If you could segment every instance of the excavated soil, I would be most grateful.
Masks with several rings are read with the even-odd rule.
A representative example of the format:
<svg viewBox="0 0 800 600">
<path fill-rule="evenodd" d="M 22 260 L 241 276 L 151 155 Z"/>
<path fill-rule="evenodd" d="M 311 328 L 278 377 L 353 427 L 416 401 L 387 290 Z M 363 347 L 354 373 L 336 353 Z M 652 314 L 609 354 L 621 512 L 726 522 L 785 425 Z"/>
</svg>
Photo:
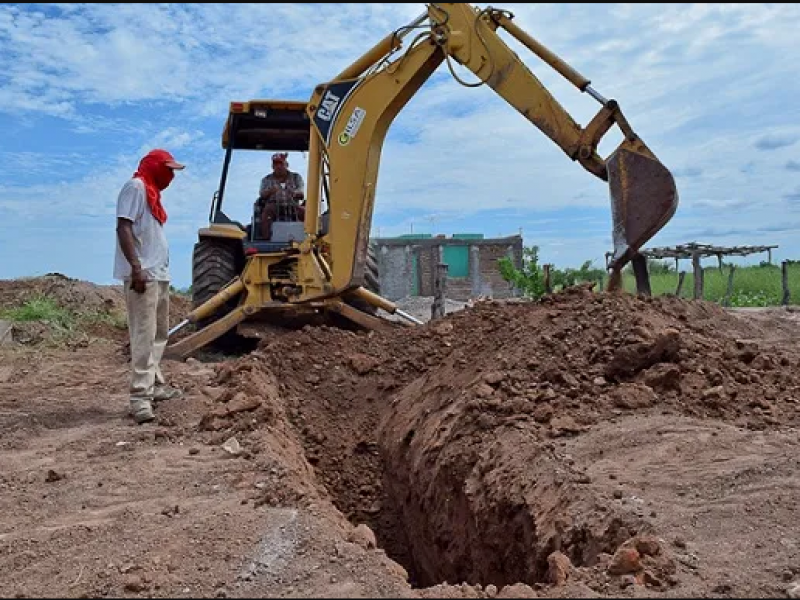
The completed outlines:
<svg viewBox="0 0 800 600">
<path fill-rule="evenodd" d="M 642 299 L 595 294 L 578 288 L 538 304 L 482 303 L 427 327 L 390 337 L 318 329 L 289 334 L 268 342 L 246 360 L 224 369 L 216 383 L 227 390 L 218 400 L 232 414 L 212 413 L 203 423 L 210 430 L 239 434 L 254 451 L 273 430 L 260 422 L 277 423 L 284 411 L 303 444 L 305 459 L 314 468 L 314 482 L 354 524 L 365 523 L 377 534 L 377 544 L 406 569 L 414 586 L 427 587 L 444 582 L 504 586 L 520 583 L 535 585 L 560 581 L 559 572 L 580 568 L 636 577 L 638 582 L 660 590 L 677 584 L 677 562 L 657 536 L 649 511 L 619 502 L 618 494 L 596 486 L 586 464 L 578 465 L 564 444 L 604 425 L 639 415 L 726 423 L 744 431 L 765 431 L 796 426 L 800 420 L 798 356 L 782 349 L 761 348 L 754 340 L 762 329 L 708 304 L 693 304 L 676 299 Z M 629 548 L 635 548 L 632 565 L 614 566 Z M 253 380 L 270 380 L 261 393 L 252 389 Z M 254 420 L 242 406 L 267 414 Z"/>
<path fill-rule="evenodd" d="M 388 334 L 350 332 L 321 327 L 271 333 L 250 356 L 226 360 L 165 364 L 169 379 L 186 390 L 185 398 L 159 404 L 157 424 L 136 428 L 125 416 L 126 365 L 114 339 L 65 353 L 19 350 L 0 353 L 0 510 L 0 593 L 6 595 L 373 597 L 775 597 L 800 592 L 800 520 L 796 500 L 800 491 L 800 353 L 796 315 L 783 310 L 733 314 L 708 303 L 599 294 L 577 287 L 537 303 L 480 302 L 432 324 Z"/>
</svg>

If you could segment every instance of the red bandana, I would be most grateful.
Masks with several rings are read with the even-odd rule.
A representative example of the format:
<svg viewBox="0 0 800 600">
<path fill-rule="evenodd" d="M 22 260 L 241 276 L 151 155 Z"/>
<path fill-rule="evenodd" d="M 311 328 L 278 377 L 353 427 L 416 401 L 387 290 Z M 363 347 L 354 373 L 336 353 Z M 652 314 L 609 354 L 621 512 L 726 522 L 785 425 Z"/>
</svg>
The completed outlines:
<svg viewBox="0 0 800 600">
<path fill-rule="evenodd" d="M 148 204 L 152 214 L 162 225 L 167 221 L 167 215 L 161 203 L 161 192 L 167 188 L 174 178 L 174 169 L 182 169 L 183 165 L 176 162 L 170 153 L 163 150 L 153 150 L 141 160 L 138 169 L 132 177 L 141 179 L 145 185 Z"/>
</svg>

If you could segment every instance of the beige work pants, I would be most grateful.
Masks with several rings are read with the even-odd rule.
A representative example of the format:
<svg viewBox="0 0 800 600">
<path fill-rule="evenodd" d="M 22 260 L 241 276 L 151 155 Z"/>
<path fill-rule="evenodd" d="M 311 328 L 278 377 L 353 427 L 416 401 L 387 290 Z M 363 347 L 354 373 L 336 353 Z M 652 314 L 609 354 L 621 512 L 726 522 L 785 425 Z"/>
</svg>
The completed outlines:
<svg viewBox="0 0 800 600">
<path fill-rule="evenodd" d="M 131 402 L 145 400 L 152 401 L 155 385 L 162 385 L 166 382 L 159 367 L 168 340 L 169 324 L 169 281 L 147 281 L 145 293 L 140 294 L 130 288 L 130 281 L 125 282 L 128 324 L 130 339 L 131 367 L 130 394 Z"/>
</svg>

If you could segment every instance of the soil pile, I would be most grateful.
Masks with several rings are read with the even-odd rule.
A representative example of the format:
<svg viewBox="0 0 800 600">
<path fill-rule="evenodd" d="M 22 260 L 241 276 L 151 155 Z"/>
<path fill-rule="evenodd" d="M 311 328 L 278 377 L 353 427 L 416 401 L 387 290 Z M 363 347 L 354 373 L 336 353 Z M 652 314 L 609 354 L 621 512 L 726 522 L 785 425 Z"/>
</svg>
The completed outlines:
<svg viewBox="0 0 800 600">
<path fill-rule="evenodd" d="M 0 280 L 0 311 L 20 308 L 30 301 L 44 298 L 50 300 L 59 308 L 65 310 L 67 323 L 49 323 L 33 320 L 14 324 L 14 339 L 20 343 L 34 345 L 52 338 L 54 333 L 58 333 L 59 339 L 65 337 L 63 329 L 66 324 L 71 330 L 66 337 L 87 336 L 123 341 L 128 335 L 125 327 L 126 311 L 123 287 L 119 285 L 100 285 L 67 277 L 57 273 L 44 276 L 11 280 Z M 170 311 L 170 325 L 177 324 L 192 309 L 190 300 L 174 293 L 171 298 Z"/>
<path fill-rule="evenodd" d="M 52 274 L 41 277 L 0 281 L 0 308 L 11 308 L 23 305 L 26 301 L 39 297 L 45 296 L 51 298 L 61 307 L 77 312 L 102 312 L 125 311 L 125 305 L 121 287 L 115 286 L 102 286 L 83 281 L 72 279 L 60 274 Z"/>
<path fill-rule="evenodd" d="M 583 434 L 596 424 L 640 412 L 722 420 L 750 429 L 777 428 L 800 423 L 800 405 L 794 400 L 800 385 L 797 357 L 781 350 L 766 351 L 747 339 L 755 336 L 751 326 L 713 305 L 670 298 L 649 299 L 595 293 L 578 287 L 536 303 L 482 303 L 425 326 L 389 334 L 359 334 L 323 328 L 308 329 L 265 341 L 256 353 L 223 370 L 217 383 L 226 390 L 201 425 L 223 437 L 235 432 L 247 452 L 257 453 L 289 435 L 304 449 L 292 479 L 328 497 L 351 522 L 368 524 L 376 533 L 378 544 L 405 567 L 416 586 L 466 582 L 506 586 L 516 583 L 561 583 L 576 570 L 588 581 L 598 569 L 618 578 L 631 576 L 658 589 L 674 581 L 675 563 L 655 539 L 646 515 L 626 511 L 595 491 L 592 482 L 562 450 L 562 440 Z"/>
</svg>

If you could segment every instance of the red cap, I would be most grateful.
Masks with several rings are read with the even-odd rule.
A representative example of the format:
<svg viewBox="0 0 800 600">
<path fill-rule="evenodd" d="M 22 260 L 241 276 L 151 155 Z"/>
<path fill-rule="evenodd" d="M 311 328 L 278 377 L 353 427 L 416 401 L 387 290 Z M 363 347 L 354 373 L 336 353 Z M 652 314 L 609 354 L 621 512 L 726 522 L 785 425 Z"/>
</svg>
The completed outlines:
<svg viewBox="0 0 800 600">
<path fill-rule="evenodd" d="M 152 157 L 166 165 L 166 166 L 176 170 L 181 170 L 185 169 L 185 165 L 177 162 L 172 155 L 172 154 L 165 150 L 157 149 L 148 153 L 147 157 Z"/>
</svg>

